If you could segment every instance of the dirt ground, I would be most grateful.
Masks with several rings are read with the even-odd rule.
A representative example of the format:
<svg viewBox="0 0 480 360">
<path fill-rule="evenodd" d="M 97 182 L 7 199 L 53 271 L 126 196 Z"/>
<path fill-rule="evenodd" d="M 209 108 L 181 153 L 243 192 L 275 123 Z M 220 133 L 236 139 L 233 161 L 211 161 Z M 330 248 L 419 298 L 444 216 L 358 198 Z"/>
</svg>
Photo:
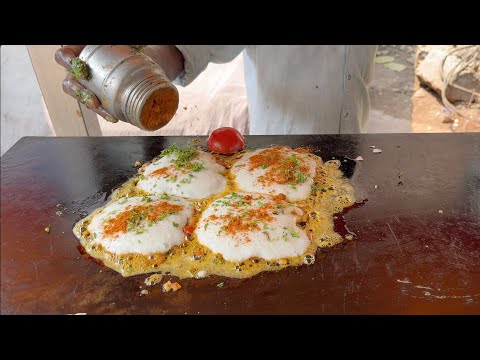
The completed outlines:
<svg viewBox="0 0 480 360">
<path fill-rule="evenodd" d="M 375 70 L 374 79 L 370 86 L 371 120 L 368 130 L 370 132 L 455 132 L 459 131 L 480 132 L 480 109 L 464 109 L 460 105 L 459 109 L 467 113 L 473 121 L 468 122 L 467 127 L 461 117 L 457 122 L 447 116 L 440 97 L 435 92 L 421 85 L 414 73 L 416 45 L 380 45 L 376 56 L 393 56 L 396 63 L 404 64 L 406 68 L 402 71 L 396 71 L 388 69 L 382 64 L 375 64 Z"/>
</svg>

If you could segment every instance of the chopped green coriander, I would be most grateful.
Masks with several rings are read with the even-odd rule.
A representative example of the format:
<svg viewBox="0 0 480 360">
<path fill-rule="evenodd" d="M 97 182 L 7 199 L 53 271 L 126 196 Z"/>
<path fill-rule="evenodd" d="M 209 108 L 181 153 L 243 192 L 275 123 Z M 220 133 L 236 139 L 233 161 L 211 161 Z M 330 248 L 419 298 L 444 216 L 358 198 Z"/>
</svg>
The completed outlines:
<svg viewBox="0 0 480 360">
<path fill-rule="evenodd" d="M 89 80 L 90 76 L 90 70 L 88 64 L 79 58 L 80 57 L 76 57 L 70 60 L 71 69 L 71 72 L 74 78 L 79 79 Z"/>
<path fill-rule="evenodd" d="M 311 188 L 312 192 L 321 191 L 323 192 L 325 189 L 323 187 L 315 185 L 311 185 Z"/>
<path fill-rule="evenodd" d="M 303 173 L 299 171 L 299 172 L 296 173 L 296 179 L 297 183 L 302 183 L 306 181 L 307 180 L 307 176 Z"/>
<path fill-rule="evenodd" d="M 151 202 L 152 200 L 149 196 L 145 195 L 142 196 L 142 201 L 145 202 Z"/>
<path fill-rule="evenodd" d="M 202 162 L 196 162 L 192 163 L 192 171 L 194 172 L 198 172 L 204 169 L 204 166 Z"/>
<path fill-rule="evenodd" d="M 165 157 L 163 156 L 168 156 L 176 154 L 179 150 L 176 144 L 172 144 L 171 146 L 161 151 L 160 156 Z"/>
<path fill-rule="evenodd" d="M 299 238 L 299 233 L 294 230 L 293 228 L 289 228 L 288 231 L 289 229 L 290 235 L 294 238 Z"/>
<path fill-rule="evenodd" d="M 172 144 L 169 148 L 165 149 L 161 152 L 160 156 L 168 156 L 174 158 L 173 162 L 176 168 L 185 168 L 183 167 L 194 168 L 195 166 L 195 171 L 199 171 L 203 168 L 203 164 L 194 165 L 190 162 L 198 155 L 198 150 L 193 147 L 186 147 L 181 149 L 180 150 L 176 144 Z"/>
<path fill-rule="evenodd" d="M 170 212 L 163 214 L 156 219 L 156 221 L 161 221 L 168 217 L 168 216 L 173 215 L 178 213 L 176 212 Z"/>
<path fill-rule="evenodd" d="M 141 225 L 142 220 L 144 220 L 145 216 L 141 214 L 134 210 L 133 209 L 131 218 L 127 221 L 127 230 L 129 231 L 133 231 L 137 234 L 141 233 L 142 232 L 140 227 Z"/>
<path fill-rule="evenodd" d="M 184 184 L 188 184 L 191 183 L 193 176 L 194 175 L 189 174 L 190 176 L 185 178 L 180 181 L 180 183 Z"/>
</svg>

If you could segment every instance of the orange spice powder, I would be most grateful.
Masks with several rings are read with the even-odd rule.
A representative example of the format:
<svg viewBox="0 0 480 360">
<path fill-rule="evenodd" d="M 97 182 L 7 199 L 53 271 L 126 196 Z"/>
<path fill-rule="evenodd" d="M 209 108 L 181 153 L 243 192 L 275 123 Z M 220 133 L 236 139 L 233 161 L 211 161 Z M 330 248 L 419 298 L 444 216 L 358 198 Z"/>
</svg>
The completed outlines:
<svg viewBox="0 0 480 360">
<path fill-rule="evenodd" d="M 212 215 L 207 218 L 210 221 L 215 221 L 220 220 L 223 225 L 222 229 L 226 234 L 233 235 L 237 233 L 256 230 L 260 230 L 260 222 L 270 222 L 275 218 L 271 215 L 280 207 L 285 207 L 287 204 L 285 200 L 285 195 L 281 194 L 273 198 L 273 201 L 266 200 L 263 206 L 255 207 L 254 209 L 248 208 L 252 201 L 264 201 L 264 199 L 253 200 L 252 196 L 248 195 L 236 200 L 230 202 L 232 208 L 239 210 L 244 208 L 245 210 L 238 214 L 237 215 L 227 214 L 219 216 L 215 215 Z"/>
<path fill-rule="evenodd" d="M 250 165 L 249 172 L 261 167 L 267 169 L 264 175 L 259 177 L 259 183 L 274 183 L 283 184 L 287 183 L 292 184 L 298 184 L 299 182 L 297 176 L 297 172 L 306 173 L 309 169 L 301 163 L 304 162 L 300 159 L 292 156 L 288 157 L 284 155 L 281 147 L 274 147 L 265 150 L 249 158 Z"/>
<path fill-rule="evenodd" d="M 103 231 L 104 235 L 108 236 L 120 233 L 126 233 L 128 228 L 128 223 L 135 219 L 134 218 L 139 216 L 152 222 L 156 221 L 165 215 L 179 213 L 183 208 L 184 206 L 172 204 L 165 202 L 158 202 L 154 204 L 130 206 L 126 208 L 127 210 L 118 215 L 106 224 Z"/>
<path fill-rule="evenodd" d="M 171 175 L 172 166 L 166 166 L 168 167 L 161 168 L 156 170 L 149 174 L 149 176 L 155 176 L 162 177 L 166 177 Z"/>
<path fill-rule="evenodd" d="M 166 125 L 174 116 L 178 108 L 179 100 L 179 96 L 178 91 L 173 84 L 166 82 L 162 87 L 151 94 L 143 106 L 140 115 L 140 122 L 145 129 L 151 131 L 156 130 Z"/>
</svg>

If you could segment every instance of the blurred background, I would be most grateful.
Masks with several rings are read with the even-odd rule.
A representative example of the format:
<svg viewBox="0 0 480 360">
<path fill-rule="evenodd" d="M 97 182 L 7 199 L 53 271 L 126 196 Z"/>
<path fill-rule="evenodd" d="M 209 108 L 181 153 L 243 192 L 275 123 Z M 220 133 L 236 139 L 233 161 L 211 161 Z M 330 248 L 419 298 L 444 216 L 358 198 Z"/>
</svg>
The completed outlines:
<svg viewBox="0 0 480 360">
<path fill-rule="evenodd" d="M 369 89 L 371 105 L 370 119 L 364 131 L 372 133 L 447 132 L 480 132 L 480 46 L 440 45 L 380 45 L 377 54 L 374 77 Z M 61 129 L 52 121 L 42 96 L 48 97 L 48 104 L 57 103 L 56 107 L 61 107 L 71 101 L 66 95 L 61 93 L 61 81 L 38 69 L 50 69 L 61 77 L 63 70 L 54 62 L 53 55 L 39 60 L 31 57 L 32 53 L 43 51 L 40 46 L 10 45 L 1 47 L 1 155 L 23 136 L 82 135 L 83 128 L 76 132 L 66 127 Z M 166 127 L 154 132 L 145 132 L 129 124 L 121 122 L 113 124 L 99 118 L 97 126 L 94 118 L 95 131 L 85 135 L 121 136 L 134 135 L 206 135 L 212 129 L 222 126 L 232 126 L 244 133 L 248 131 L 248 109 L 243 74 L 243 54 L 227 64 L 212 64 L 191 84 L 185 88 L 179 87 L 180 99 L 179 109 L 173 120 Z M 50 81 L 55 84 L 54 91 L 46 93 L 45 86 L 43 95 L 38 82 L 44 84 Z M 80 108 L 75 111 L 79 123 L 86 112 Z M 87 110 L 88 117 L 97 116 Z M 37 65 L 35 73 L 32 61 Z"/>
</svg>

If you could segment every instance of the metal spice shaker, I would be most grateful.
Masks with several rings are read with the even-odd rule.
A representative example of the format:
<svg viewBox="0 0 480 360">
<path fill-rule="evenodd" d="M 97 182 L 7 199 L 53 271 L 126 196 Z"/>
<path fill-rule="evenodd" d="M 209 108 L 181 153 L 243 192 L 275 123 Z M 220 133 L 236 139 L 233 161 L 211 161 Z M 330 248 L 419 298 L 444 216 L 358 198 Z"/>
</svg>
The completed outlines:
<svg viewBox="0 0 480 360">
<path fill-rule="evenodd" d="M 144 130 L 153 131 L 165 126 L 173 117 L 177 111 L 179 100 L 178 90 L 169 80 L 159 65 L 133 47 L 126 45 L 87 45 L 78 57 L 88 65 L 90 72 L 89 80 L 78 79 L 79 83 L 94 93 L 108 112 L 118 119 L 131 124 Z"/>
</svg>

